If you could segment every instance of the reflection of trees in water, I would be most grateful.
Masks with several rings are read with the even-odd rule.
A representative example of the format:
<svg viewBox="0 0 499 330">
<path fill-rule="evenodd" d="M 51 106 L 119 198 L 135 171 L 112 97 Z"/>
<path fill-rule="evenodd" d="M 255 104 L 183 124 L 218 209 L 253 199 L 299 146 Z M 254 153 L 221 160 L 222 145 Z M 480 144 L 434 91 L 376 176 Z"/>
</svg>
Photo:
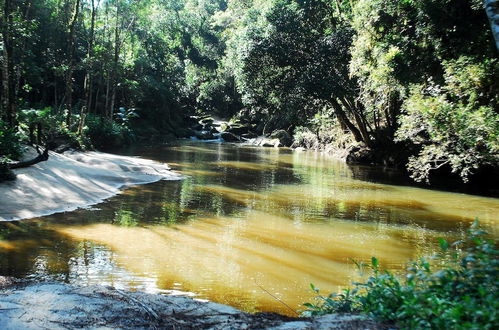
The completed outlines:
<svg viewBox="0 0 499 330">
<path fill-rule="evenodd" d="M 112 285 L 119 282 L 128 281 L 136 283 L 134 276 L 123 269 L 117 264 L 115 254 L 108 248 L 88 240 L 74 240 L 52 229 L 53 224 L 40 221 L 24 221 L 12 223 L 0 223 L 0 235 L 2 243 L 0 250 L 0 275 L 37 280 L 56 280 L 68 283 Z"/>
<path fill-rule="evenodd" d="M 194 215 L 227 215 L 239 212 L 244 205 L 236 202 L 219 193 L 199 191 L 198 186 L 217 185 L 250 191 L 263 190 L 278 184 L 299 183 L 302 179 L 293 173 L 292 165 L 278 162 L 278 157 L 273 162 L 269 162 L 264 156 L 270 153 L 277 155 L 290 152 L 270 149 L 247 149 L 228 145 L 210 144 L 205 144 L 200 147 L 199 145 L 173 148 L 161 154 L 161 160 L 176 165 L 180 171 L 196 173 L 196 175 L 179 182 L 161 183 L 151 185 L 154 189 L 136 194 L 136 198 L 141 199 L 143 204 L 147 200 L 148 209 L 143 212 L 137 212 L 137 208 L 127 208 L 144 222 L 178 223 L 188 220 Z M 129 206 L 134 204 L 134 200 L 127 200 L 125 204 Z M 155 191 L 159 189 L 159 193 L 155 195 Z M 134 199 L 128 196 L 124 198 Z"/>
<path fill-rule="evenodd" d="M 0 223 L 0 236 L 3 244 L 0 250 L 0 274 L 5 276 L 22 277 L 28 276 L 33 279 L 55 279 L 69 282 L 73 279 L 91 274 L 90 268 L 97 264 L 101 264 L 106 261 L 102 254 L 106 250 L 88 241 L 76 242 L 54 231 L 41 220 L 27 221 L 7 223 Z"/>
<path fill-rule="evenodd" d="M 397 185 L 418 186 L 422 185 L 413 182 L 404 171 L 395 169 L 378 166 L 350 165 L 348 166 L 352 174 L 352 178 L 356 180 L 379 183 L 384 184 Z"/>
<path fill-rule="evenodd" d="M 1 275 L 10 276 L 16 276 L 24 274 L 29 274 L 38 255 L 34 250 L 45 240 L 47 232 L 39 227 L 38 223 L 31 221 L 24 221 L 22 222 L 4 222 L 0 223 L 0 235 L 2 244 L 0 250 L 0 269 Z"/>
<path fill-rule="evenodd" d="M 498 183 L 497 179 L 489 175 L 476 175 L 473 183 L 464 183 L 459 179 L 457 174 L 442 172 L 435 172 L 430 178 L 431 186 L 424 183 L 418 183 L 411 179 L 406 171 L 402 169 L 397 169 L 378 166 L 354 165 L 348 165 L 352 174 L 352 178 L 359 180 L 394 185 L 417 187 L 425 189 L 436 190 L 441 190 L 451 192 L 456 192 L 489 197 L 499 197 Z"/>
</svg>

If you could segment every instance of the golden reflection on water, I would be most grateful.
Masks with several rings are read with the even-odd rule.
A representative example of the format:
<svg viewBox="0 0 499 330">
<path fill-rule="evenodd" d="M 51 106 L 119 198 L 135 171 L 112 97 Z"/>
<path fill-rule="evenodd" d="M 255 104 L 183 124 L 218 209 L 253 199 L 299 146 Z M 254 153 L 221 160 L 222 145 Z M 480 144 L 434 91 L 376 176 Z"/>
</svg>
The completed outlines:
<svg viewBox="0 0 499 330">
<path fill-rule="evenodd" d="M 237 217 L 227 218 L 223 217 L 201 218 L 182 225 L 134 227 L 118 227 L 106 224 L 97 224 L 85 226 L 56 226 L 55 230 L 76 240 L 88 240 L 108 246 L 115 252 L 120 265 L 133 273 L 156 277 L 159 287 L 171 287 L 171 283 L 182 283 L 175 289 L 198 292 L 199 297 L 239 307 L 248 311 L 269 310 L 290 313 L 284 307 L 259 287 L 264 288 L 296 309 L 314 296 L 308 290 L 308 284 L 312 282 L 326 292 L 337 290 L 357 277 L 357 271 L 351 260 L 367 261 L 374 255 L 391 268 L 396 268 L 415 255 L 419 249 L 425 251 L 425 246 L 413 246 L 414 242 L 421 244 L 437 237 L 434 232 L 406 227 L 385 227 L 372 224 L 341 221 L 326 223 L 294 223 L 288 219 L 257 211 L 250 211 Z"/>
<path fill-rule="evenodd" d="M 373 168 L 354 168 L 320 154 L 311 152 L 293 152 L 271 148 L 252 148 L 215 144 L 189 144 L 141 151 L 142 156 L 166 162 L 188 178 L 180 182 L 161 182 L 132 188 L 93 209 L 75 211 L 17 224 L 2 224 L 0 246 L 0 269 L 5 273 L 21 276 L 60 274 L 65 281 L 90 284 L 105 284 L 154 292 L 190 292 L 198 297 L 238 307 L 246 311 L 271 311 L 291 314 L 288 309 L 268 294 L 266 290 L 297 310 L 314 297 L 308 285 L 312 282 L 325 293 L 341 290 L 359 277 L 354 261 L 368 262 L 375 255 L 384 267 L 402 272 L 408 260 L 434 253 L 437 238 L 458 239 L 477 215 L 486 229 L 497 237 L 497 224 L 499 220 L 499 199 L 380 183 L 375 180 L 358 179 Z"/>
</svg>

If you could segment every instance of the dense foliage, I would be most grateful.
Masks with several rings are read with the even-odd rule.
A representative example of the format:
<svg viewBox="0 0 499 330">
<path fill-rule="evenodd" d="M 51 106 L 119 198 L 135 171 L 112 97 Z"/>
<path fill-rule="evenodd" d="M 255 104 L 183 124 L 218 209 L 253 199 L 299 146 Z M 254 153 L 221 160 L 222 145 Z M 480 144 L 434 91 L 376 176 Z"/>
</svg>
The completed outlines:
<svg viewBox="0 0 499 330">
<path fill-rule="evenodd" d="M 440 241 L 442 252 L 430 260 L 424 258 L 411 264 L 407 270 L 407 276 L 402 278 L 388 271 L 381 270 L 377 259 L 373 258 L 371 267 L 373 275 L 364 283 L 356 283 L 354 289 L 345 291 L 341 294 L 332 294 L 327 297 L 318 295 L 318 304 L 307 303 L 307 315 L 320 315 L 337 312 L 362 312 L 380 320 L 393 322 L 404 328 L 433 328 L 437 329 L 450 328 L 455 329 L 466 328 L 493 329 L 499 327 L 499 295 L 497 290 L 499 283 L 499 252 L 494 241 L 488 239 L 486 233 L 478 228 L 476 221 L 465 240 L 455 243 L 452 247 L 460 250 L 452 252 L 448 243 L 444 240 Z M 312 286 L 317 293 L 320 291 Z"/>
<path fill-rule="evenodd" d="M 370 162 L 407 166 L 415 180 L 428 180 L 433 170 L 443 168 L 458 174 L 465 182 L 483 168 L 495 168 L 498 163 L 499 63 L 487 15 L 481 0 L 114 0 L 3 0 L 1 5 L 2 64 L 1 117 L 8 129 L 0 138 L 4 140 L 22 124 L 29 126 L 22 114 L 25 109 L 47 110 L 55 121 L 43 127 L 60 126 L 55 129 L 84 143 L 91 141 L 96 146 L 106 146 L 103 136 L 114 144 L 124 143 L 136 137 L 187 136 L 185 117 L 198 113 L 206 113 L 251 124 L 253 133 L 271 135 L 274 131 L 283 129 L 296 136 L 296 145 L 332 149 L 367 148 L 375 156 L 366 158 Z M 133 119 L 123 122 L 123 112 L 137 114 Z M 44 139 L 53 138 L 54 134 L 43 133 Z"/>
<path fill-rule="evenodd" d="M 98 144 L 104 144 L 105 137 L 111 135 L 116 139 L 122 135 L 121 109 L 134 111 L 140 119 L 133 122 L 138 125 L 161 131 L 175 132 L 178 123 L 184 116 L 194 113 L 201 105 L 208 111 L 228 108 L 229 104 L 238 100 L 228 100 L 231 91 L 230 78 L 213 87 L 208 86 L 219 70 L 217 60 L 222 56 L 224 47 L 209 21 L 216 12 L 224 9 L 225 1 L 178 1 L 150 0 L 144 1 L 122 0 L 36 0 L 7 0 L 1 3 L 2 9 L 3 66 L 2 75 L 2 117 L 11 129 L 15 129 L 19 123 L 23 124 L 22 109 L 49 109 L 51 115 L 64 120 L 53 122 L 51 126 L 64 126 L 68 131 L 82 136 L 87 132 L 92 136 L 98 130 L 107 132 Z M 94 120 L 96 115 L 106 121 Z M 96 123 L 103 123 L 97 129 Z M 133 125 L 131 120 L 126 126 Z"/>
<path fill-rule="evenodd" d="M 448 164 L 454 172 L 459 172 L 463 180 L 467 181 L 470 173 L 481 166 L 489 165 L 493 166 L 499 164 L 499 112 L 497 111 L 499 103 L 499 94 L 496 93 L 498 84 L 499 68 L 496 59 L 477 61 L 464 56 L 456 60 L 444 63 L 444 76 L 445 82 L 441 85 L 430 84 L 414 86 L 409 97 L 404 104 L 405 113 L 400 118 L 401 126 L 398 132 L 398 139 L 408 139 L 422 146 L 421 151 L 418 155 L 411 157 L 408 165 L 416 179 L 420 180 L 427 179 L 431 170 Z"/>
</svg>

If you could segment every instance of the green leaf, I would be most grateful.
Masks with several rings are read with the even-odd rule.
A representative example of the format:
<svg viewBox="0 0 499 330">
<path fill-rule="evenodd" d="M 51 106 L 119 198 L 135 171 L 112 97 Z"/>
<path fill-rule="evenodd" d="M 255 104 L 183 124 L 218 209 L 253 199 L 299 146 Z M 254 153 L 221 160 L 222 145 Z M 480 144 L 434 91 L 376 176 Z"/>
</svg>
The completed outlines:
<svg viewBox="0 0 499 330">
<path fill-rule="evenodd" d="M 442 238 L 438 238 L 438 239 L 440 246 L 440 247 L 444 252 L 448 250 L 449 246 L 449 244 L 446 240 Z"/>
<path fill-rule="evenodd" d="M 316 288 L 313 283 L 310 283 L 310 286 L 313 291 L 317 293 L 319 293 L 319 288 Z"/>
</svg>

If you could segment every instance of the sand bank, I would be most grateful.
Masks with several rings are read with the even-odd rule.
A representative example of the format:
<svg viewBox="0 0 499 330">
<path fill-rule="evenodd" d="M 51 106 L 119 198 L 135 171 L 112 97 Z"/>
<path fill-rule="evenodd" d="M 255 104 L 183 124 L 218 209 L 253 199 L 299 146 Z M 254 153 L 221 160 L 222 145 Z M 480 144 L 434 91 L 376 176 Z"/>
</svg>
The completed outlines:
<svg viewBox="0 0 499 330">
<path fill-rule="evenodd" d="M 131 185 L 142 184 L 163 180 L 178 180 L 183 177 L 171 171 L 168 165 L 141 158 L 122 156 L 99 152 L 68 152 L 61 154 L 50 152 L 48 161 L 39 163 L 31 167 L 15 170 L 17 181 L 0 183 L 0 221 L 13 221 L 73 210 L 98 203 L 119 193 L 123 187 Z"/>
</svg>

